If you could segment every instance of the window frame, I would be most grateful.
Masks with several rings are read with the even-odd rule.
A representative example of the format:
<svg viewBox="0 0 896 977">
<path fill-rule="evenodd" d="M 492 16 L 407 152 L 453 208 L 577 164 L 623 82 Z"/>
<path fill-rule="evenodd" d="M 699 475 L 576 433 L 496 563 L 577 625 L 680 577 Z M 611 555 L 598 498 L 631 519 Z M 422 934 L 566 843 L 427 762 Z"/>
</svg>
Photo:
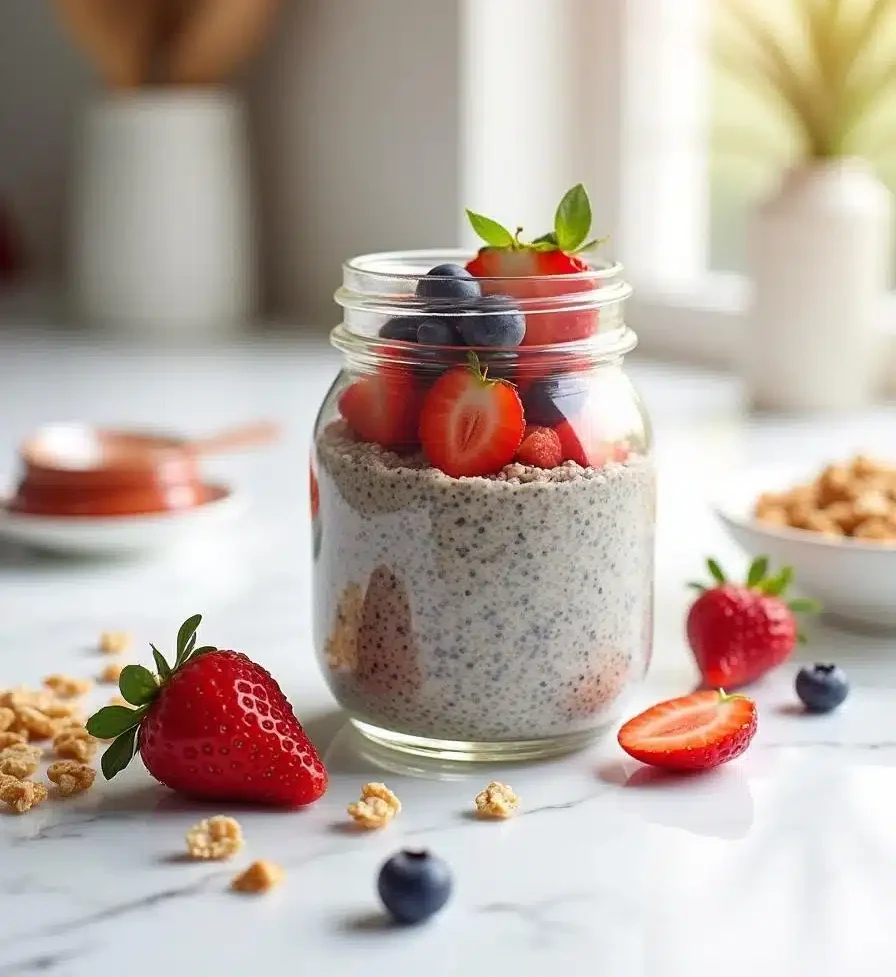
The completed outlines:
<svg viewBox="0 0 896 977">
<path fill-rule="evenodd" d="M 602 227 L 609 225 L 614 254 L 623 263 L 635 288 L 627 316 L 646 355 L 736 371 L 740 346 L 746 339 L 751 287 L 746 275 L 711 272 L 708 267 L 709 207 L 709 67 L 707 37 L 711 0 L 571 0 L 570 14 L 581 19 L 579 69 L 598 64 L 598 86 L 588 87 L 603 94 L 587 99 L 586 112 L 595 138 L 589 163 L 589 186 Z M 896 395 L 896 291 L 882 302 L 881 321 L 885 358 L 882 364 L 886 391 Z"/>
</svg>

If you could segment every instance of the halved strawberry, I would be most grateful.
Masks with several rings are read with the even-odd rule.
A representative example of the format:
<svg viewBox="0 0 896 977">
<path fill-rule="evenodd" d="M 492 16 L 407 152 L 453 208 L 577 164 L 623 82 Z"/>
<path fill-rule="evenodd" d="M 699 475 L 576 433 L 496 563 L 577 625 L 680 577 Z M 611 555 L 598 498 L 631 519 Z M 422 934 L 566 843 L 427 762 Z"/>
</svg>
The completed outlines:
<svg viewBox="0 0 896 977">
<path fill-rule="evenodd" d="M 589 337 L 598 330 L 598 314 L 596 310 L 568 311 L 551 311 L 551 300 L 573 293 L 591 291 L 598 286 L 594 278 L 569 278 L 590 271 L 588 264 L 575 253 L 590 248 L 599 242 L 586 241 L 591 226 L 592 216 L 590 202 L 585 188 L 579 184 L 567 192 L 556 211 L 554 231 L 529 243 L 520 240 L 521 228 L 514 234 L 495 221 L 467 210 L 467 214 L 474 229 L 487 244 L 466 266 L 469 272 L 481 280 L 483 294 L 507 294 L 519 299 L 534 300 L 535 307 L 526 308 L 526 332 L 521 345 L 541 345 L 569 342 Z M 538 310 L 538 299 L 543 299 L 544 312 Z"/>
<path fill-rule="evenodd" d="M 551 469 L 557 467 L 563 459 L 560 439 L 555 431 L 548 427 L 531 425 L 526 427 L 523 439 L 517 452 L 517 461 L 523 464 L 531 465 L 546 469 Z"/>
<path fill-rule="evenodd" d="M 422 396 L 415 382 L 411 377 L 396 372 L 389 372 L 361 377 L 339 395 L 338 409 L 356 435 L 363 440 L 376 443 L 386 448 L 405 449 L 414 447 L 417 443 L 417 431 Z"/>
<path fill-rule="evenodd" d="M 600 468 L 609 460 L 610 452 L 606 443 L 597 436 L 588 414 L 586 413 L 577 418 L 560 422 L 554 429 L 560 442 L 562 461 L 571 460 L 584 467 Z"/>
<path fill-rule="evenodd" d="M 425 397 L 420 417 L 420 438 L 424 452 L 431 464 L 453 477 L 494 474 L 512 460 L 520 444 L 525 427 L 522 404 L 515 388 L 508 381 L 491 379 L 481 370 L 476 354 L 470 351 L 467 366 L 455 367 L 443 375 L 433 386 Z"/>
<path fill-rule="evenodd" d="M 659 703 L 624 724 L 618 732 L 618 744 L 630 755 L 641 762 L 669 770 L 690 771 L 710 769 L 737 757 L 747 749 L 757 730 L 757 715 L 755 703 L 742 695 L 729 695 L 721 691 L 707 690 Z"/>
</svg>

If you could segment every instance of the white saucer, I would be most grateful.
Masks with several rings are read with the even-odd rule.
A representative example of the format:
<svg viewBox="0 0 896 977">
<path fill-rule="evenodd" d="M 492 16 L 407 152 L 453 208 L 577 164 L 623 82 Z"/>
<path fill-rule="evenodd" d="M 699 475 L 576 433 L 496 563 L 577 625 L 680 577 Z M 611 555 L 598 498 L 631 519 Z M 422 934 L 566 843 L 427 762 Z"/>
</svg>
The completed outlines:
<svg viewBox="0 0 896 977">
<path fill-rule="evenodd" d="M 209 484 L 214 497 L 197 507 L 155 514 L 106 517 L 55 517 L 25 514 L 11 511 L 7 508 L 4 499 L 0 496 L 0 536 L 39 550 L 82 555 L 118 555 L 155 551 L 176 545 L 238 515 L 245 507 L 245 498 L 227 485 Z"/>
</svg>

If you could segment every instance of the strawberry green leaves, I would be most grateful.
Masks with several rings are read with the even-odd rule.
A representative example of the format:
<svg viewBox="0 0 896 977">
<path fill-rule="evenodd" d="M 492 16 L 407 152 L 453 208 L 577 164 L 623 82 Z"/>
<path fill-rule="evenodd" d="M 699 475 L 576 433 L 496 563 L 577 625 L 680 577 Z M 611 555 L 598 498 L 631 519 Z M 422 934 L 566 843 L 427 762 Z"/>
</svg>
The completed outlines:
<svg viewBox="0 0 896 977">
<path fill-rule="evenodd" d="M 489 246 L 499 248 L 513 248 L 517 243 L 515 237 L 511 232 L 496 221 L 467 209 L 466 213 L 472 227 L 479 237 Z"/>
<path fill-rule="evenodd" d="M 142 665 L 132 664 L 124 667 L 119 678 L 119 687 L 122 697 L 135 708 L 120 706 L 108 706 L 101 709 L 87 720 L 86 727 L 88 732 L 99 739 L 114 740 L 102 757 L 101 768 L 106 779 L 111 779 L 127 766 L 136 751 L 139 725 L 155 698 L 174 673 L 195 657 L 216 650 L 211 646 L 196 647 L 198 627 L 202 616 L 197 614 L 186 620 L 178 631 L 175 661 L 173 668 L 156 647 L 151 645 L 157 675 Z"/>
<path fill-rule="evenodd" d="M 566 192 L 556 210 L 553 230 L 536 238 L 530 244 L 521 240 L 522 227 L 513 233 L 497 221 L 467 209 L 466 214 L 476 234 L 491 248 L 522 251 L 561 251 L 568 254 L 574 254 L 594 247 L 603 242 L 595 239 L 588 240 L 592 222 L 592 209 L 588 194 L 583 184 L 579 183 Z"/>
<path fill-rule="evenodd" d="M 567 253 L 573 253 L 581 247 L 586 240 L 591 228 L 592 218 L 591 204 L 586 189 L 580 182 L 566 193 L 558 206 L 555 216 L 554 231 L 557 247 Z"/>
</svg>

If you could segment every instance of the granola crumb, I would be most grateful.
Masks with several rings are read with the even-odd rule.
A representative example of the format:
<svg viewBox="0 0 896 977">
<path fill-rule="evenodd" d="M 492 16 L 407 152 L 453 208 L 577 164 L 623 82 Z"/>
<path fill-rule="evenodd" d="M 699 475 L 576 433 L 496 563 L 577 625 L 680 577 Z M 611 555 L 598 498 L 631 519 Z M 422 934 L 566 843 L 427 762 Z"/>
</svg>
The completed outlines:
<svg viewBox="0 0 896 977">
<path fill-rule="evenodd" d="M 93 689 L 93 681 L 59 674 L 48 675 L 43 680 L 43 685 L 61 698 L 66 699 L 79 697 L 85 695 Z"/>
<path fill-rule="evenodd" d="M 263 893 L 278 885 L 285 878 L 285 872 L 281 866 L 266 860 L 260 860 L 252 863 L 232 880 L 231 887 L 234 891 L 246 893 Z"/>
<path fill-rule="evenodd" d="M 227 860 L 242 848 L 244 841 L 240 824 L 234 818 L 219 815 L 201 821 L 192 827 L 186 837 L 187 849 L 190 856 L 195 859 L 208 860 Z"/>
<path fill-rule="evenodd" d="M 24 706 L 16 710 L 16 718 L 13 730 L 28 732 L 29 739 L 47 739 L 53 734 L 53 720 L 37 708 L 30 706 Z"/>
<path fill-rule="evenodd" d="M 8 747 L 18 744 L 26 745 L 28 741 L 25 734 L 18 732 L 8 731 L 0 732 L 0 750 L 4 750 Z"/>
<path fill-rule="evenodd" d="M 60 760 L 53 763 L 48 767 L 47 776 L 56 786 L 58 793 L 62 796 L 71 796 L 86 791 L 92 787 L 95 780 L 96 772 L 93 767 L 73 760 Z"/>
<path fill-rule="evenodd" d="M 506 819 L 512 816 L 519 805 L 519 798 L 510 786 L 497 782 L 491 782 L 475 798 L 477 814 L 481 817 L 499 819 Z"/>
<path fill-rule="evenodd" d="M 127 632 L 117 631 L 105 631 L 101 633 L 99 641 L 99 648 L 102 653 L 107 654 L 115 655 L 123 653 L 130 647 L 131 641 L 131 636 Z"/>
<path fill-rule="evenodd" d="M 16 718 L 16 714 L 14 710 L 8 707 L 0 707 L 0 732 L 6 732 L 14 723 Z"/>
<path fill-rule="evenodd" d="M 395 794 L 383 783 L 370 782 L 362 787 L 360 801 L 348 805 L 347 812 L 359 826 L 368 829 L 376 829 L 384 827 L 401 811 L 401 803 Z"/>
<path fill-rule="evenodd" d="M 22 780 L 34 774 L 38 770 L 42 756 L 42 750 L 27 744 L 13 744 L 0 751 L 0 774 Z"/>
<path fill-rule="evenodd" d="M 79 719 L 83 722 L 83 713 L 78 703 L 70 701 L 59 700 L 45 702 L 40 709 L 45 715 L 54 720 L 65 719 Z"/>
<path fill-rule="evenodd" d="M 125 667 L 123 663 L 117 662 L 109 662 L 101 671 L 99 677 L 99 682 L 107 684 L 117 684 L 119 680 L 121 673 Z"/>
<path fill-rule="evenodd" d="M 9 776 L 0 776 L 0 802 L 6 804 L 8 808 L 18 814 L 22 814 L 41 804 L 48 796 L 48 789 L 42 784 Z"/>
<path fill-rule="evenodd" d="M 60 730 L 54 735 L 53 746 L 57 757 L 75 760 L 85 763 L 92 759 L 98 748 L 98 741 L 88 733 L 82 725 L 68 725 Z"/>
</svg>

